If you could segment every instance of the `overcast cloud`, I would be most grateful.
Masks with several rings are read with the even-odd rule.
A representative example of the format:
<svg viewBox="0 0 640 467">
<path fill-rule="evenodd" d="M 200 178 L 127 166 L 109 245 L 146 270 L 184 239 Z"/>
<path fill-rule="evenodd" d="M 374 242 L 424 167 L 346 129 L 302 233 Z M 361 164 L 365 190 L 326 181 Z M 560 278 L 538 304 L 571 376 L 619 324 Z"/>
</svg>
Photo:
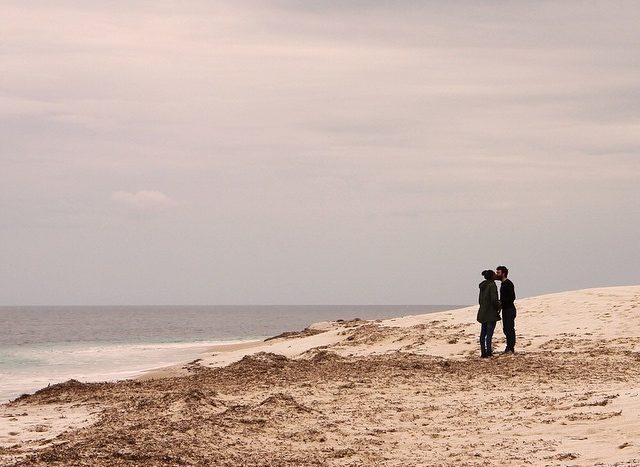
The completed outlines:
<svg viewBox="0 0 640 467">
<path fill-rule="evenodd" d="M 238 1 L 222 2 L 2 1 L 0 9 L 0 304 L 462 304 L 474 302 L 481 269 L 508 264 L 521 296 L 585 287 L 640 283 L 640 2 L 598 2 Z"/>
</svg>

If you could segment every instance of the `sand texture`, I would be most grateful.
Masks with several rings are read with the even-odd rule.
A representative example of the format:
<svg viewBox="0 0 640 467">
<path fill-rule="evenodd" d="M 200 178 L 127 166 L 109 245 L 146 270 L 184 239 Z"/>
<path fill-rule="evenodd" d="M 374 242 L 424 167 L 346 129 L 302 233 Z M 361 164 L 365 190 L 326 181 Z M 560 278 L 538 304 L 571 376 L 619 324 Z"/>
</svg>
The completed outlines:
<svg viewBox="0 0 640 467">
<path fill-rule="evenodd" d="M 15 466 L 110 465 L 292 466 L 302 465 L 345 466 L 640 465 L 640 285 L 576 291 L 518 300 L 517 355 L 478 359 L 476 307 L 382 321 L 350 321 L 322 323 L 260 343 L 213 348 L 183 365 L 147 373 L 142 378 L 114 383 L 82 383 L 70 380 L 0 406 L 0 464 Z M 496 327 L 496 349 L 504 348 L 501 325 Z"/>
</svg>

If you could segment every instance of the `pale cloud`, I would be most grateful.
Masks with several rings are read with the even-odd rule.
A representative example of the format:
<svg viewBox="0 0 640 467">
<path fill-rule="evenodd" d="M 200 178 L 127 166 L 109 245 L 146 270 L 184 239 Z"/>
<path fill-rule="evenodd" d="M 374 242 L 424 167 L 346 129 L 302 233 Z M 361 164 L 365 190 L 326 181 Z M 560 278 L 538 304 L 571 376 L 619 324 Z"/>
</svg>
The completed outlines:
<svg viewBox="0 0 640 467">
<path fill-rule="evenodd" d="M 161 211 L 176 206 L 177 202 L 172 199 L 160 191 L 141 190 L 136 192 L 117 191 L 112 193 L 111 198 L 117 204 L 122 205 L 137 211 L 147 212 L 151 211 L 152 212 Z"/>
</svg>

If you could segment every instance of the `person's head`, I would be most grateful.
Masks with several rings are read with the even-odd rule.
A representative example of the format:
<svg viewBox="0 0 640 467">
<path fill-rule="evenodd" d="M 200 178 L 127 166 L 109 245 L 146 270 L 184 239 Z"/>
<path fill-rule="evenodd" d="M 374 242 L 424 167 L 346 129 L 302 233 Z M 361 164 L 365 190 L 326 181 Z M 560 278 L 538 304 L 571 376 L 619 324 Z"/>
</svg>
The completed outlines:
<svg viewBox="0 0 640 467">
<path fill-rule="evenodd" d="M 485 280 L 495 280 L 495 272 L 492 270 L 485 270 L 482 272 L 482 276 L 483 276 Z"/>
<path fill-rule="evenodd" d="M 498 266 L 496 269 L 496 279 L 500 280 L 502 281 L 506 279 L 508 275 L 508 268 L 505 266 Z"/>
</svg>

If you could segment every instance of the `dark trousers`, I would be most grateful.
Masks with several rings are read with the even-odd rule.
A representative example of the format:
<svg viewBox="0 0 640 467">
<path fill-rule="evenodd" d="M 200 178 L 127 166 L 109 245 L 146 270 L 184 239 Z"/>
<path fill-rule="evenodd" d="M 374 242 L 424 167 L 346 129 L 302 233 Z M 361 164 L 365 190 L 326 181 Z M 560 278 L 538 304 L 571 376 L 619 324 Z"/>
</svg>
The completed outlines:
<svg viewBox="0 0 640 467">
<path fill-rule="evenodd" d="M 505 335 L 506 339 L 506 351 L 515 351 L 516 336 L 515 327 L 516 310 L 517 309 L 513 308 L 502 310 L 502 315 L 503 331 Z"/>
<path fill-rule="evenodd" d="M 481 326 L 480 340 L 481 352 L 482 355 L 490 355 L 492 352 L 492 339 L 496 324 L 496 321 L 490 321 L 492 322 L 482 323 Z"/>
</svg>

